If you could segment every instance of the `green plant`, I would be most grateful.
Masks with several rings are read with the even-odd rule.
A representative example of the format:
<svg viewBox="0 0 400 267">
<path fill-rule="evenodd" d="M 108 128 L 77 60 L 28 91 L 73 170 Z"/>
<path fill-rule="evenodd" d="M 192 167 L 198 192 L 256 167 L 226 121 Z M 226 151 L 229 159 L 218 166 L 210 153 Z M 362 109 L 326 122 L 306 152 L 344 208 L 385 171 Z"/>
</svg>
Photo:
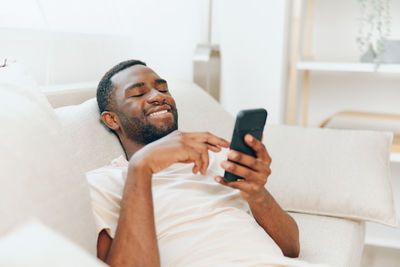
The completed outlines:
<svg viewBox="0 0 400 267">
<path fill-rule="evenodd" d="M 358 0 L 359 5 L 360 9 L 359 28 L 358 36 L 356 40 L 361 53 L 364 53 L 369 47 L 371 45 L 375 48 L 376 54 L 375 61 L 379 59 L 379 57 L 384 50 L 383 42 L 390 34 L 391 19 L 390 12 L 390 0 Z"/>
</svg>

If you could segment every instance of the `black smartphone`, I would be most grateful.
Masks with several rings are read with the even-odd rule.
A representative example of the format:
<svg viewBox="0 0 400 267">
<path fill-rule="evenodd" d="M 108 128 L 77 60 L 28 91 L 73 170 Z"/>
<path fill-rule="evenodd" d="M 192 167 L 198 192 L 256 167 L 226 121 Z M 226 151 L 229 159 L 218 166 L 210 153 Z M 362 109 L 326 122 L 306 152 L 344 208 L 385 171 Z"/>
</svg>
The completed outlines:
<svg viewBox="0 0 400 267">
<path fill-rule="evenodd" d="M 243 110 L 238 113 L 236 120 L 231 142 L 230 149 L 231 149 L 256 157 L 255 151 L 244 142 L 244 137 L 246 134 L 250 134 L 256 138 L 256 139 L 261 140 L 263 132 L 267 117 L 267 110 L 260 108 L 262 109 L 257 109 Z M 231 173 L 225 171 L 224 180 L 227 182 L 235 181 L 239 179 L 244 179 L 244 178 Z"/>
</svg>

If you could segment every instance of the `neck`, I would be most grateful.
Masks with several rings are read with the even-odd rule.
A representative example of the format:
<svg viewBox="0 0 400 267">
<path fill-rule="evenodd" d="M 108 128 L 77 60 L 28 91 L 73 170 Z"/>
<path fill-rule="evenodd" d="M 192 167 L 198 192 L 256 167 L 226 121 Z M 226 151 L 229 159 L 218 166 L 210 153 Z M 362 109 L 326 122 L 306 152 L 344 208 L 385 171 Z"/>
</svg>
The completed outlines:
<svg viewBox="0 0 400 267">
<path fill-rule="evenodd" d="M 120 136 L 120 141 L 123 147 L 128 161 L 129 161 L 133 154 L 134 154 L 140 149 L 145 146 L 143 145 L 145 144 L 138 143 L 131 140 L 127 138 Z"/>
</svg>

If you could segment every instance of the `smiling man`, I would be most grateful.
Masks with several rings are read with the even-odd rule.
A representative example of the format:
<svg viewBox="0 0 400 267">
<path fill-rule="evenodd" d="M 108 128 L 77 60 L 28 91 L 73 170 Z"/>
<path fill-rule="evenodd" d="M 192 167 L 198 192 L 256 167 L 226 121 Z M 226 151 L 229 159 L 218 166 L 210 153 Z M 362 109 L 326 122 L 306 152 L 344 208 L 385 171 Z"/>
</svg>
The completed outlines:
<svg viewBox="0 0 400 267">
<path fill-rule="evenodd" d="M 229 142 L 210 133 L 186 133 L 178 131 L 178 114 L 175 102 L 168 89 L 167 82 L 141 61 L 129 60 L 115 66 L 105 74 L 98 86 L 97 99 L 103 123 L 115 133 L 124 148 L 125 154 L 114 160 L 108 166 L 86 173 L 90 185 L 94 213 L 98 229 L 98 257 L 112 266 L 231 266 L 248 266 L 258 264 L 265 265 L 282 256 L 297 257 L 299 253 L 299 235 L 296 223 L 277 203 L 265 187 L 270 171 L 271 159 L 264 145 L 250 135 L 245 135 L 245 142 L 256 151 L 256 158 L 234 151 L 226 151 L 221 148 L 229 148 Z M 241 181 L 225 183 L 221 175 L 225 169 L 246 179 Z"/>
</svg>

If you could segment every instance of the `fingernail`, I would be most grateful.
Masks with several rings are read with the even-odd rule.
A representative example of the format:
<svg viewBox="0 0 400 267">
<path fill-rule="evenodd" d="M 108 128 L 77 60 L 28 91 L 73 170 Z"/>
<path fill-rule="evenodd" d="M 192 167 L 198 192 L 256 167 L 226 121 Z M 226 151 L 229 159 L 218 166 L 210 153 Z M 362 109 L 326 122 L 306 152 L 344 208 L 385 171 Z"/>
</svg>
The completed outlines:
<svg viewBox="0 0 400 267">
<path fill-rule="evenodd" d="M 216 182 L 221 182 L 221 178 L 219 177 L 217 177 L 215 178 Z"/>
<path fill-rule="evenodd" d="M 248 136 L 248 141 L 252 142 L 254 140 L 253 136 L 249 135 Z"/>
</svg>

